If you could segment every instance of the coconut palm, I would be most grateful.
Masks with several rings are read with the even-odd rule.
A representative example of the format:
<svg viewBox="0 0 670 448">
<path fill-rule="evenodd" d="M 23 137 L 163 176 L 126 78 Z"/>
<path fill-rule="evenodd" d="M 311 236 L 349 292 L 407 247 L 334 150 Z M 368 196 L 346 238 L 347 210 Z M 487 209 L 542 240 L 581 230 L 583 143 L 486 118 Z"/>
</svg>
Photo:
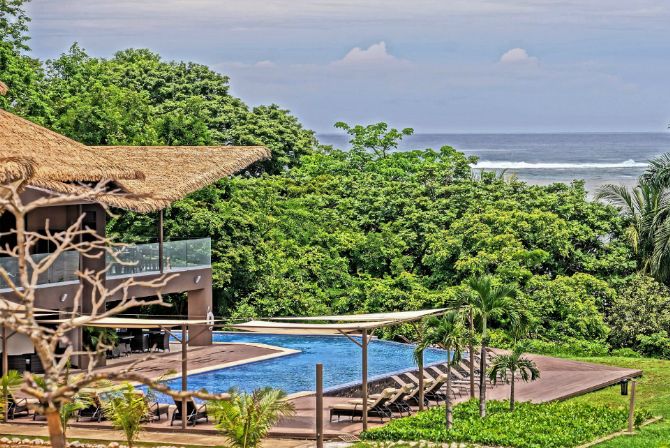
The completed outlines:
<svg viewBox="0 0 670 448">
<path fill-rule="evenodd" d="M 519 373 L 520 379 L 525 382 L 534 381 L 540 377 L 540 372 L 535 363 L 531 360 L 523 356 L 522 350 L 517 347 L 509 354 L 498 355 L 492 360 L 491 367 L 488 372 L 488 376 L 490 380 L 496 383 L 500 380 L 506 383 L 510 383 L 510 411 L 514 411 L 515 407 L 515 384 L 516 374 Z"/>
<path fill-rule="evenodd" d="M 474 293 L 466 298 L 475 316 L 479 318 L 481 327 L 480 380 L 479 388 L 480 396 L 480 417 L 486 417 L 486 356 L 488 341 L 488 324 L 491 319 L 501 318 L 507 316 L 512 320 L 516 320 L 515 305 L 512 299 L 516 292 L 516 287 L 512 285 L 495 285 L 492 277 L 487 275 L 469 279 L 467 283 L 470 288 Z"/>
<path fill-rule="evenodd" d="M 453 418 L 451 392 L 452 366 L 458 364 L 462 358 L 462 353 L 467 341 L 467 331 L 463 322 L 463 318 L 459 312 L 452 311 L 439 318 L 434 318 L 427 320 L 424 338 L 418 346 L 423 350 L 431 345 L 436 345 L 449 352 L 449 358 L 447 364 L 446 399 L 445 400 L 445 417 L 447 430 L 451 428 L 453 424 Z"/>
<path fill-rule="evenodd" d="M 215 426 L 228 440 L 233 447 L 240 448 L 255 448 L 259 446 L 262 440 L 273 425 L 283 416 L 292 416 L 295 411 L 293 403 L 285 400 L 286 394 L 282 390 L 269 388 L 256 389 L 251 393 L 245 393 L 233 388 L 229 391 L 230 399 L 210 402 L 208 406 L 216 422 Z"/>
<path fill-rule="evenodd" d="M 670 216 L 670 152 L 648 162 L 650 168 L 640 177 L 636 186 L 630 189 L 625 186 L 612 184 L 604 185 L 598 190 L 596 198 L 606 200 L 619 209 L 623 216 L 628 220 L 629 224 L 626 230 L 626 236 L 638 262 L 638 269 L 641 273 L 651 275 L 659 281 L 668 284 L 670 280 Z"/>
</svg>

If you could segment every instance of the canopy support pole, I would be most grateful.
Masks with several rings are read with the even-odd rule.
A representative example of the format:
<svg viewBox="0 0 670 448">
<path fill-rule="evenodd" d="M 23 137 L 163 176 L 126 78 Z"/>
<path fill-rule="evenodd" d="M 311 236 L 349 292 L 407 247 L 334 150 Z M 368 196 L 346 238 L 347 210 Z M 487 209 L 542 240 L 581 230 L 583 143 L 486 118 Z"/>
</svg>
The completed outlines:
<svg viewBox="0 0 670 448">
<path fill-rule="evenodd" d="M 363 427 L 363 431 L 367 431 L 368 427 L 368 331 L 363 329 L 362 334 L 362 342 L 361 346 L 362 350 L 362 389 L 363 413 L 362 417 Z"/>
<path fill-rule="evenodd" d="M 8 375 L 8 361 L 7 338 L 7 330 L 5 325 L 3 323 L 2 328 L 2 372 L 3 376 Z M 3 411 L 4 417 L 3 422 L 6 423 L 8 422 L 8 413 L 9 409 L 8 402 L 8 391 L 5 389 L 3 392 Z"/>
<path fill-rule="evenodd" d="M 317 448 L 323 448 L 324 444 L 323 424 L 323 364 L 319 363 L 316 366 L 316 437 L 316 444 Z"/>
<path fill-rule="evenodd" d="M 164 263 L 163 259 L 164 251 L 164 213 L 162 209 L 159 212 L 158 235 L 158 258 L 159 272 L 162 274 L 164 271 Z"/>
<path fill-rule="evenodd" d="M 184 324 L 182 324 L 181 329 L 181 362 L 182 366 L 181 387 L 182 392 L 187 392 L 187 348 L 188 350 L 186 331 L 187 333 L 187 326 Z M 185 397 L 182 397 L 181 404 L 181 421 L 182 430 L 186 430 L 187 424 L 187 402 Z"/>
</svg>

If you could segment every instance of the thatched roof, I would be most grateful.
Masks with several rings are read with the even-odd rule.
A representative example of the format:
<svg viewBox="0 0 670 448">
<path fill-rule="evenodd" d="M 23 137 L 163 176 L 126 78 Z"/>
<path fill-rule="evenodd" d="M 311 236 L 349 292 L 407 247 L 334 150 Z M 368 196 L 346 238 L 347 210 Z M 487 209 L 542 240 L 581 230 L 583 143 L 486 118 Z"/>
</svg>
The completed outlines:
<svg viewBox="0 0 670 448">
<path fill-rule="evenodd" d="M 263 147 L 223 146 L 219 147 L 138 147 L 109 146 L 105 147 L 91 147 L 95 152 L 110 158 L 126 168 L 141 171 L 145 177 L 140 180 L 121 179 L 114 182 L 125 194 L 107 194 L 97 197 L 99 201 L 111 206 L 143 212 L 155 211 L 167 207 L 173 202 L 216 181 L 240 171 L 257 161 L 270 158 L 270 151 Z M 38 187 L 61 193 L 74 193 L 83 192 L 85 187 L 61 182 L 35 179 L 29 182 Z"/>
<path fill-rule="evenodd" d="M 72 193 L 84 191 L 86 187 L 80 183 L 110 180 L 120 191 L 97 197 L 101 201 L 111 206 L 145 212 L 162 209 L 171 203 L 209 184 L 244 169 L 253 163 L 270 157 L 270 151 L 263 147 L 209 147 L 127 147 L 123 146 L 89 147 L 0 109 L 0 184 L 23 180 L 30 185 L 60 193 Z"/>
<path fill-rule="evenodd" d="M 142 179 L 142 172 L 126 167 L 120 166 L 103 154 L 95 153 L 92 149 L 61 135 L 22 118 L 0 109 L 0 159 L 21 159 L 30 163 L 34 172 L 34 177 L 47 181 L 73 182 L 80 181 L 99 181 L 105 179 Z M 8 170 L 3 165 L 3 172 Z"/>
<path fill-rule="evenodd" d="M 221 179 L 241 171 L 257 161 L 268 159 L 271 154 L 267 148 L 256 146 L 225 146 L 221 147 L 205 146 L 198 147 L 186 146 L 169 147 L 165 146 L 157 147 L 108 146 L 92 148 L 123 166 L 143 172 L 146 177 L 142 180 L 120 180 L 115 183 L 132 196 L 125 198 L 120 198 L 115 205 L 140 211 L 148 211 L 160 209 L 181 198 Z"/>
<path fill-rule="evenodd" d="M 8 86 L 1 81 L 0 82 L 0 95 L 4 96 L 5 95 L 7 94 L 8 90 Z"/>
</svg>

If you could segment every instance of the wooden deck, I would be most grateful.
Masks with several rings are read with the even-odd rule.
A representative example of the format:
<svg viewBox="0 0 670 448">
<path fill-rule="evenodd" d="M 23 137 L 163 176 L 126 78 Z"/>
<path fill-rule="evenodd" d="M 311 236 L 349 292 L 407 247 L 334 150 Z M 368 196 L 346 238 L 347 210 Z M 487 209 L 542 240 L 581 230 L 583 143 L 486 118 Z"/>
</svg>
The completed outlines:
<svg viewBox="0 0 670 448">
<path fill-rule="evenodd" d="M 543 402 L 569 398 L 616 384 L 623 379 L 640 376 L 642 371 L 535 355 L 529 355 L 537 364 L 541 372 L 541 378 L 533 383 L 517 382 L 516 393 L 517 399 L 521 401 Z M 189 357 L 194 370 L 219 368 L 269 356 L 281 356 L 281 351 L 277 348 L 239 344 L 226 344 L 222 346 L 218 344 L 210 347 L 197 347 L 189 350 Z M 282 419 L 271 431 L 271 437 L 281 438 L 314 439 L 315 395 L 306 394 L 292 400 L 296 408 L 296 413 L 294 417 Z M 361 421 L 328 422 L 328 408 L 336 403 L 349 401 L 349 398 L 324 397 L 324 432 L 327 439 L 336 439 L 344 435 L 358 434 L 361 429 Z M 176 351 L 169 354 L 162 354 L 138 369 L 149 375 L 159 376 L 167 369 L 179 365 L 180 353 Z M 172 426 L 165 420 L 146 425 L 147 431 L 158 432 L 181 432 L 179 425 Z M 488 399 L 507 399 L 509 394 L 509 386 L 500 384 L 488 391 Z M 216 432 L 211 422 L 191 427 L 186 431 L 197 434 L 214 436 Z M 98 423 L 84 422 L 77 423 L 72 422 L 71 427 L 108 429 L 112 426 L 107 422 Z M 113 369 L 123 365 L 129 361 L 120 360 L 105 368 Z M 466 400 L 469 396 L 469 391 L 464 389 L 461 396 L 456 398 L 456 402 Z M 14 422 L 32 424 L 32 420 L 25 418 L 19 418 Z M 382 423 L 371 417 L 370 426 L 374 427 Z M 310 374 L 312 372 L 294 372 L 299 375 Z"/>
</svg>

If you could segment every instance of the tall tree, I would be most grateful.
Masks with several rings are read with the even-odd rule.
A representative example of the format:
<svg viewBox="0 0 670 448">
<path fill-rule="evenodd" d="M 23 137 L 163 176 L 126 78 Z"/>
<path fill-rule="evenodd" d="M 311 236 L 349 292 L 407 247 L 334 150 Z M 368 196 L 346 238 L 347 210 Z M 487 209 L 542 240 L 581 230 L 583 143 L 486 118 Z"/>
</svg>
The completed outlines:
<svg viewBox="0 0 670 448">
<path fill-rule="evenodd" d="M 0 79 L 9 89 L 5 96 L 0 95 L 0 108 L 14 112 L 37 121 L 42 121 L 50 113 L 43 94 L 43 87 L 44 73 L 40 62 L 27 55 L 29 38 L 28 27 L 30 20 L 25 11 L 25 5 L 30 0 L 2 0 L 0 4 Z"/>
<path fill-rule="evenodd" d="M 475 294 L 468 296 L 473 311 L 480 320 L 481 330 L 480 379 L 479 390 L 480 388 L 480 417 L 486 417 L 486 395 L 487 347 L 489 340 L 489 330 L 488 325 L 490 320 L 503 317 L 514 317 L 514 311 L 515 305 L 512 299 L 516 292 L 516 287 L 512 285 L 496 285 L 493 278 L 487 275 L 476 278 L 472 278 L 468 280 L 467 284 Z"/>
</svg>

